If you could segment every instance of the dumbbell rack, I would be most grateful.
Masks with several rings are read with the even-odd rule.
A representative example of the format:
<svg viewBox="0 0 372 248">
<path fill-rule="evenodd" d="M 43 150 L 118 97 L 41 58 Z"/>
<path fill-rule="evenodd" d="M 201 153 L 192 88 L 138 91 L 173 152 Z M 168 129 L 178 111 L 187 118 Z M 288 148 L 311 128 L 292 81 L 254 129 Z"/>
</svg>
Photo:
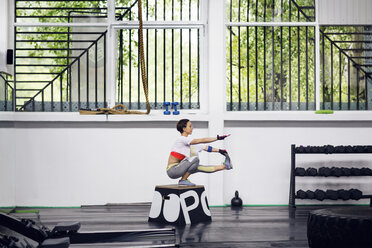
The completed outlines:
<svg viewBox="0 0 372 248">
<path fill-rule="evenodd" d="M 314 150 L 311 149 L 316 147 L 309 146 L 305 147 L 309 150 L 305 151 L 299 151 L 294 143 L 291 146 L 291 166 L 290 182 L 289 203 L 289 207 L 295 208 L 296 206 L 296 177 L 295 173 L 296 165 L 296 154 L 343 154 L 350 153 L 348 154 L 367 153 L 372 154 L 372 151 L 354 151 L 354 149 L 351 151 L 338 151 L 336 150 L 332 152 Z M 372 206 L 372 195 L 364 195 L 360 198 L 363 199 L 370 199 L 370 206 Z"/>
</svg>

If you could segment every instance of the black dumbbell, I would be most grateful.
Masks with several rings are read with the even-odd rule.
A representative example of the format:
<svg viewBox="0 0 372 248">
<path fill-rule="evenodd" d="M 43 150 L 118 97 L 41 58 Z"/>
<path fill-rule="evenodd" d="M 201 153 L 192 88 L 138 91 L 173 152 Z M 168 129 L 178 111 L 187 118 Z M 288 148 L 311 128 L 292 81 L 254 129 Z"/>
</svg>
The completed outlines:
<svg viewBox="0 0 372 248">
<path fill-rule="evenodd" d="M 365 146 L 365 152 L 370 153 L 372 153 L 372 146 Z"/>
<path fill-rule="evenodd" d="M 306 175 L 309 176 L 317 176 L 318 174 L 317 169 L 315 168 L 310 167 L 306 169 Z"/>
<path fill-rule="evenodd" d="M 295 175 L 298 176 L 305 176 L 306 172 L 304 168 L 300 167 L 296 167 L 298 168 L 295 168 Z"/>
<path fill-rule="evenodd" d="M 309 190 L 307 190 L 306 193 L 307 198 L 310 199 L 315 199 L 315 193 L 313 191 Z"/>
<path fill-rule="evenodd" d="M 327 199 L 336 200 L 338 199 L 338 192 L 334 190 L 326 190 L 326 197 Z"/>
<path fill-rule="evenodd" d="M 353 148 L 355 153 L 363 153 L 364 149 L 364 147 L 362 146 L 354 146 Z"/>
<path fill-rule="evenodd" d="M 337 191 L 338 193 L 338 198 L 344 200 L 349 200 L 350 198 L 350 192 L 347 190 L 341 189 Z"/>
<path fill-rule="evenodd" d="M 350 176 L 351 174 L 350 168 L 342 167 L 341 166 L 342 175 L 345 176 Z"/>
<path fill-rule="evenodd" d="M 357 200 L 359 200 L 362 196 L 363 195 L 361 191 L 357 189 L 351 189 L 349 190 L 350 194 L 350 199 Z"/>
<path fill-rule="evenodd" d="M 361 174 L 361 170 L 358 168 L 351 168 L 350 171 L 351 175 L 354 176 L 360 176 Z"/>
<path fill-rule="evenodd" d="M 331 171 L 330 168 L 326 167 L 321 167 L 320 169 L 319 167 L 318 173 L 320 176 L 324 176 L 327 177 L 331 175 Z"/>
<path fill-rule="evenodd" d="M 343 146 L 336 146 L 335 149 L 335 153 L 344 153 L 345 151 L 345 147 Z"/>
<path fill-rule="evenodd" d="M 301 146 L 300 146 L 296 148 L 296 152 L 299 153 L 305 153 L 305 147 Z"/>
<path fill-rule="evenodd" d="M 326 193 L 322 190 L 317 189 L 314 193 L 315 193 L 315 198 L 318 200 L 323 201 L 326 197 Z"/>
<path fill-rule="evenodd" d="M 325 147 L 325 151 L 323 151 L 327 154 L 329 154 L 334 153 L 335 149 L 334 146 L 330 145 L 326 145 Z"/>
<path fill-rule="evenodd" d="M 368 176 L 372 175 L 372 170 L 370 168 L 364 167 L 360 169 L 361 175 L 364 176 Z"/>
<path fill-rule="evenodd" d="M 311 146 L 310 148 L 310 152 L 313 153 L 319 153 L 320 151 L 318 146 Z"/>
<path fill-rule="evenodd" d="M 331 170 L 331 176 L 339 177 L 342 176 L 342 172 L 341 168 L 336 167 L 332 167 Z"/>
<path fill-rule="evenodd" d="M 353 151 L 353 147 L 349 145 L 350 146 L 345 146 L 345 153 L 352 153 Z"/>
<path fill-rule="evenodd" d="M 307 196 L 306 192 L 302 190 L 298 190 L 296 194 L 296 197 L 300 199 L 306 199 L 307 197 Z"/>
</svg>

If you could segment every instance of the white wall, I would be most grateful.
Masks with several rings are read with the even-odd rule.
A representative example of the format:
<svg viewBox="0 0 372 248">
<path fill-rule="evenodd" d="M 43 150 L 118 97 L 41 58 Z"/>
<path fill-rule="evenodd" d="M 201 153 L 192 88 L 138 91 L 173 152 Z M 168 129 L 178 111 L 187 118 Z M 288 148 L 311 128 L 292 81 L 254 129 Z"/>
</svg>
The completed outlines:
<svg viewBox="0 0 372 248">
<path fill-rule="evenodd" d="M 14 124 L 10 122 L 0 122 L 0 206 L 14 206 L 16 202 L 15 199 L 15 187 L 17 179 L 15 175 L 16 158 L 15 143 L 15 135 Z"/>
<path fill-rule="evenodd" d="M 342 24 L 346 25 L 353 24 L 372 24 L 372 16 L 370 12 L 372 8 L 372 0 L 319 0 L 319 24 L 331 24 L 329 25 L 337 24 Z"/>
<path fill-rule="evenodd" d="M 115 203 L 151 202 L 155 185 L 172 184 L 178 181 L 167 177 L 165 169 L 171 145 L 178 134 L 175 128 L 176 121 L 94 122 L 41 122 L 18 121 L 14 122 L 1 122 L 0 135 L 0 181 L 1 193 L 0 206 L 73 206 Z M 214 174 L 199 174 L 190 176 L 192 181 L 206 186 L 211 205 L 229 204 L 235 190 L 239 191 L 244 204 L 253 205 L 262 204 L 267 205 L 288 204 L 290 175 L 290 144 L 305 145 L 371 145 L 372 135 L 372 121 L 347 121 L 243 120 L 239 121 L 225 120 L 224 132 L 233 134 L 224 142 L 220 141 L 212 145 L 216 147 L 226 147 L 230 153 L 235 169 Z M 367 166 L 372 167 L 372 155 L 358 155 L 297 155 L 298 166 L 306 167 L 335 166 L 356 167 Z M 320 189 L 359 188 L 366 194 L 372 194 L 370 177 L 351 178 L 297 178 L 297 189 Z M 208 121 L 195 121 L 194 137 L 204 137 L 214 132 L 208 128 Z M 215 154 L 209 155 L 205 153 L 201 157 L 202 164 L 210 164 L 210 161 L 222 161 L 222 156 Z M 350 201 L 346 203 L 368 204 L 368 199 L 356 202 Z M 298 200 L 297 203 L 308 203 L 312 204 L 320 202 Z M 214 187 L 217 182 L 224 187 Z M 343 201 L 323 203 L 344 203 Z"/>
<path fill-rule="evenodd" d="M 255 122 L 230 122 L 226 123 L 225 131 L 232 134 L 227 146 L 236 168 L 227 176 L 225 184 L 229 196 L 233 195 L 238 189 L 245 204 L 288 204 L 291 160 L 290 144 L 303 145 L 371 145 L 372 135 L 372 123 L 328 122 L 267 122 L 257 121 Z M 318 168 L 322 166 L 359 167 L 368 166 L 372 168 L 372 154 L 359 154 L 348 155 L 334 154 L 332 155 L 297 155 L 297 166 Z M 364 194 L 372 194 L 370 177 L 330 178 L 301 178 L 297 177 L 296 190 L 301 189 L 309 190 L 322 189 L 343 189 L 357 188 L 362 190 Z M 297 204 L 314 203 L 314 201 L 297 200 Z M 368 199 L 357 203 L 368 203 Z M 225 198 L 225 202 L 229 202 L 231 198 Z M 335 204 L 334 200 L 325 203 Z M 342 200 L 336 203 L 346 203 Z M 354 200 L 348 203 L 356 203 Z"/>
<path fill-rule="evenodd" d="M 165 172 L 168 156 L 172 142 L 178 134 L 174 127 L 175 123 L 163 123 L 150 125 L 146 123 L 106 123 L 95 124 L 89 123 L 25 123 L 21 122 L 15 124 L 15 140 L 17 144 L 17 151 L 21 151 L 22 156 L 17 156 L 15 174 L 17 180 L 15 197 L 17 206 L 74 206 L 113 203 L 151 202 L 155 185 L 175 183 L 177 181 L 168 178 Z M 195 136 L 206 136 L 206 131 L 205 127 L 195 131 Z M 198 182 L 205 183 L 202 178 Z"/>
</svg>

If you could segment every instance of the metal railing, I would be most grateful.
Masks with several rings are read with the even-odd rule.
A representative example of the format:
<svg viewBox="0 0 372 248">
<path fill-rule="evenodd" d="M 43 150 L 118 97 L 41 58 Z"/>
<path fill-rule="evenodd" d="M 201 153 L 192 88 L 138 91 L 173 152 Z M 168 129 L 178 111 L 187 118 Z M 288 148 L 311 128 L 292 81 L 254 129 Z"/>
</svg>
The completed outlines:
<svg viewBox="0 0 372 248">
<path fill-rule="evenodd" d="M 230 22 L 300 22 L 311 22 L 315 21 L 315 0 L 301 0 L 303 1 L 295 0 L 227 0 L 227 16 Z"/>
<path fill-rule="evenodd" d="M 367 93 L 371 90 L 372 80 L 372 28 L 367 26 L 323 26 L 320 33 L 321 37 L 321 105 L 321 109 L 342 110 L 370 110 L 369 103 L 372 97 Z"/>
<path fill-rule="evenodd" d="M 69 22 L 71 17 L 71 13 L 76 12 L 80 13 L 85 12 L 85 14 L 79 17 L 84 19 L 95 18 L 100 18 L 107 19 L 107 0 L 76 0 L 72 1 L 66 0 L 15 0 L 15 21 L 18 23 L 65 23 Z M 97 12 L 105 14 L 97 16 L 95 13 L 98 13 Z"/>
<path fill-rule="evenodd" d="M 85 25 L 83 29 L 78 27 L 53 26 L 49 27 L 41 26 L 20 25 L 15 28 L 16 35 L 15 47 L 16 105 L 18 110 L 35 111 L 76 111 L 80 108 L 90 108 L 106 106 L 106 69 L 98 70 L 98 74 L 85 73 L 80 67 L 90 67 L 98 62 L 86 57 L 99 57 L 100 51 L 106 52 L 106 42 L 101 41 L 102 45 L 94 44 L 95 40 L 103 31 L 97 27 L 90 29 Z M 180 108 L 200 108 L 199 86 L 200 82 L 200 28 L 185 28 L 179 23 L 199 20 L 199 0 L 164 0 L 148 1 L 144 0 L 144 21 L 177 21 L 175 28 L 170 27 L 164 28 L 149 28 L 144 31 L 146 61 L 149 95 L 152 108 L 162 108 L 164 101 L 180 102 Z M 66 22 L 79 24 L 88 22 L 93 19 L 95 23 L 100 22 L 107 23 L 107 4 L 105 0 L 93 1 L 66 1 L 54 0 L 32 1 L 16 0 L 16 22 L 21 23 L 32 22 L 37 23 Z M 145 109 L 144 95 L 141 91 L 139 68 L 138 43 L 138 29 L 118 29 L 118 56 L 116 98 L 116 102 L 125 104 L 129 109 Z M 131 1 L 116 1 L 115 17 L 117 21 L 128 21 L 137 20 L 137 0 Z M 104 87 L 90 87 L 92 81 L 103 83 Z M 88 46 L 101 47 L 93 51 L 86 51 Z M 106 65 L 106 53 L 104 57 Z"/>
<path fill-rule="evenodd" d="M 0 111 L 14 111 L 13 102 L 14 93 L 13 88 L 10 83 L 12 83 L 12 81 L 8 80 L 8 77 L 10 76 L 2 75 L 0 72 Z"/>
<path fill-rule="evenodd" d="M 314 110 L 316 106 L 315 61 L 315 27 L 303 25 L 279 25 L 285 22 L 310 22 L 314 20 L 314 16 L 306 16 L 314 12 L 314 0 L 307 1 L 306 6 L 300 5 L 294 0 L 281 1 L 277 0 L 268 1 L 264 0 L 249 1 L 231 0 L 229 2 L 227 32 L 227 110 L 231 111 L 254 110 Z M 260 22 L 280 22 L 273 25 L 261 25 Z"/>
<path fill-rule="evenodd" d="M 79 53 L 79 55 L 73 56 L 67 56 L 72 62 L 67 65 L 63 65 L 64 69 L 55 74 L 57 75 L 41 89 L 19 109 L 29 111 L 69 111 L 77 111 L 82 108 L 89 108 L 106 107 L 106 49 L 106 32 L 104 32 L 93 42 L 86 48 L 75 48 Z M 73 48 L 61 49 L 70 52 Z M 35 72 L 35 74 L 40 74 L 40 72 Z M 80 35 L 85 33 L 76 33 Z"/>
<path fill-rule="evenodd" d="M 165 101 L 175 102 L 179 102 L 181 109 L 200 109 L 200 28 L 172 28 L 170 23 L 170 27 L 165 28 L 148 28 L 143 31 L 148 85 L 150 104 L 153 109 L 161 109 Z M 141 92 L 140 73 L 139 68 L 138 29 L 120 29 L 117 31 L 118 39 L 118 58 L 116 102 L 126 105 L 129 109 L 134 108 L 142 109 L 146 108 L 145 103 L 144 96 Z M 170 1 L 160 0 L 144 2 L 144 17 L 146 21 L 174 21 L 183 22 L 196 21 L 200 19 L 200 6 L 199 0 L 174 0 Z M 119 20 L 125 20 L 129 21 L 137 19 L 137 9 L 133 8 L 120 12 L 126 15 Z"/>
</svg>

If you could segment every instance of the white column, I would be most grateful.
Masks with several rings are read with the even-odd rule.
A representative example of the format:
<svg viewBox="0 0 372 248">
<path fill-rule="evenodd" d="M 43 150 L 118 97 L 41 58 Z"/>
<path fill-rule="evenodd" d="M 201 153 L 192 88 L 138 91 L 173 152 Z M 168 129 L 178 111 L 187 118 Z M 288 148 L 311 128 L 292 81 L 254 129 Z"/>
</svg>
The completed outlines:
<svg viewBox="0 0 372 248">
<path fill-rule="evenodd" d="M 316 99 L 316 110 L 319 110 L 320 108 L 320 84 L 321 86 L 320 79 L 320 39 L 319 20 L 319 0 L 316 0 L 315 3 L 315 14 L 316 18 L 315 20 L 316 24 L 315 29 L 315 50 L 316 54 L 315 55 L 316 75 L 315 81 L 316 89 L 315 93 Z"/>
<path fill-rule="evenodd" d="M 207 91 L 208 93 L 209 117 L 209 135 L 212 137 L 218 134 L 223 134 L 224 126 L 223 116 L 225 111 L 226 102 L 225 98 L 226 92 L 226 87 L 225 82 L 226 74 L 225 41 L 225 0 L 215 0 L 209 1 L 208 32 L 208 87 Z M 224 172 L 220 173 L 214 173 L 209 176 L 208 191 L 208 198 L 211 205 L 220 205 L 224 204 L 223 200 L 224 178 Z M 211 157 L 209 161 L 210 164 L 221 164 L 222 158 L 219 156 L 209 156 Z M 223 143 L 222 141 L 214 143 L 216 147 L 222 147 Z"/>
<path fill-rule="evenodd" d="M 115 21 L 115 0 L 108 0 L 107 3 L 108 12 L 107 27 L 108 32 L 107 33 L 107 49 L 106 53 L 107 59 L 107 89 L 106 96 L 108 104 L 108 107 L 113 107 L 115 104 L 116 81 L 116 57 L 117 59 L 116 52 L 116 30 L 112 28 L 112 25 Z"/>
<path fill-rule="evenodd" d="M 5 72 L 10 73 L 7 68 L 6 63 L 6 59 L 8 44 L 8 38 L 9 40 L 8 33 L 8 23 L 9 25 L 8 18 L 8 0 L 3 0 L 2 3 L 2 8 L 0 8 L 0 32 L 2 37 L 0 39 L 0 72 Z"/>
</svg>

